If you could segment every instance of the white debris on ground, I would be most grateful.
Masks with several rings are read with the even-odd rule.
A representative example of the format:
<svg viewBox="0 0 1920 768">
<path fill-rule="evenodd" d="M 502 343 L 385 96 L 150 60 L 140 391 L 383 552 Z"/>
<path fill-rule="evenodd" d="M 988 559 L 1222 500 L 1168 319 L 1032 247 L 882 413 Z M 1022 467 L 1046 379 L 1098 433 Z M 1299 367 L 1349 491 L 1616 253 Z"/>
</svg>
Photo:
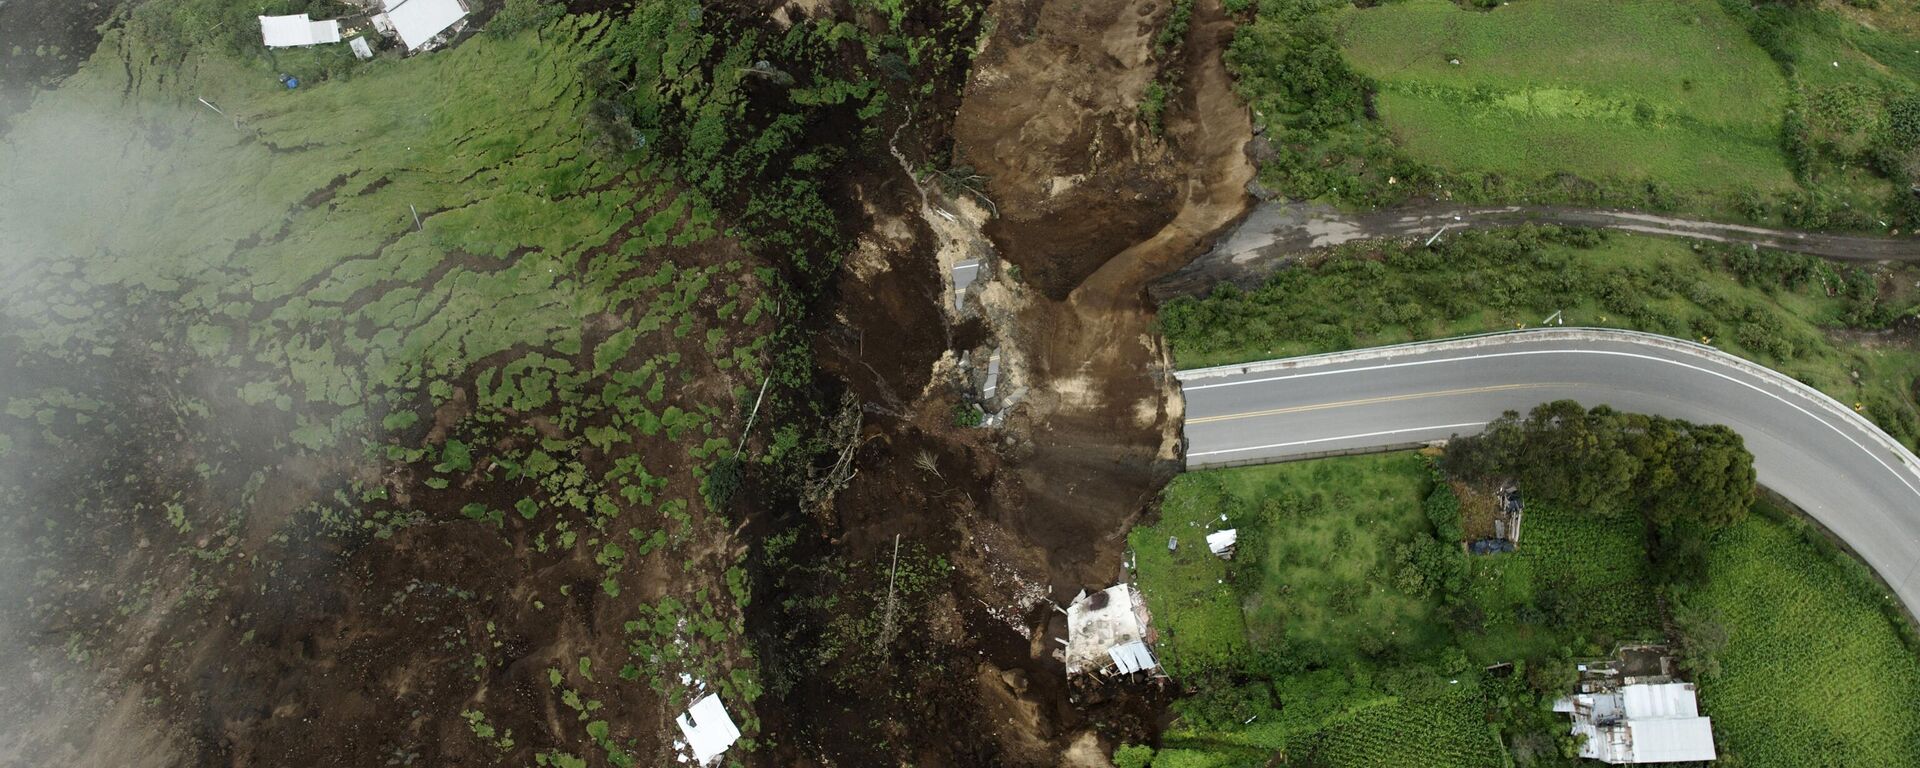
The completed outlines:
<svg viewBox="0 0 1920 768">
<path fill-rule="evenodd" d="M 682 751 L 682 761 L 704 766 L 716 764 L 721 756 L 739 739 L 741 734 L 720 700 L 718 694 L 709 693 L 676 719 L 684 738 L 674 745 Z"/>
<path fill-rule="evenodd" d="M 1030 630 L 1025 621 L 1028 610 L 1048 599 L 1051 589 L 1046 585 L 1027 579 L 1016 565 L 1000 557 L 995 557 L 992 545 L 982 541 L 979 546 L 986 556 L 979 559 L 986 568 L 988 582 L 997 585 L 1010 594 L 1011 604 L 995 605 L 980 601 L 989 616 L 1005 624 L 1024 636 Z"/>
<path fill-rule="evenodd" d="M 1115 665 L 1117 671 L 1122 674 L 1130 674 L 1134 672 L 1149 670 L 1158 666 L 1149 649 L 1143 641 L 1136 641 L 1111 648 L 1108 652 Z"/>
<path fill-rule="evenodd" d="M 1130 584 L 1122 583 L 1105 590 L 1089 594 L 1082 591 L 1067 608 L 1068 634 L 1065 658 L 1066 671 L 1070 675 L 1116 667 L 1124 673 L 1158 667 L 1144 643 L 1148 621 L 1144 604 L 1137 600 Z"/>
</svg>

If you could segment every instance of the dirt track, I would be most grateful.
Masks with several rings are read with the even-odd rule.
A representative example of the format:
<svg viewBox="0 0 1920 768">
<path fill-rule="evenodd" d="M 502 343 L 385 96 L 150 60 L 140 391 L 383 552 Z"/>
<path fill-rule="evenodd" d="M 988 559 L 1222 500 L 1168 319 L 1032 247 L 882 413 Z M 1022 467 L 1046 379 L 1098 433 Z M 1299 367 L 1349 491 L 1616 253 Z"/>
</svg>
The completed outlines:
<svg viewBox="0 0 1920 768">
<path fill-rule="evenodd" d="M 1153 284 L 1150 290 L 1157 301 L 1205 292 L 1222 281 L 1251 286 L 1301 252 L 1366 239 L 1429 237 L 1443 229 L 1506 227 L 1529 223 L 1608 228 L 1621 231 L 1754 245 L 1850 261 L 1920 261 L 1920 238 L 1821 234 L 1674 218 L 1630 211 L 1539 206 L 1420 206 L 1354 214 L 1316 204 L 1275 202 L 1260 206 L 1210 252 Z"/>
</svg>

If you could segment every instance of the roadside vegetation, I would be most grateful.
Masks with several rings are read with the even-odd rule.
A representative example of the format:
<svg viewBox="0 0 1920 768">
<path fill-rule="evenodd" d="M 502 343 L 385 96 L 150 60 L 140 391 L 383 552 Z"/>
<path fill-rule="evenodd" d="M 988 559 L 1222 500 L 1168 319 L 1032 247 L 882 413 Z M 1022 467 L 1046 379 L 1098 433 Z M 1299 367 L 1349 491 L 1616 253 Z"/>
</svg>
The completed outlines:
<svg viewBox="0 0 1920 768">
<path fill-rule="evenodd" d="M 1703 708 L 1714 718 L 1722 760 L 1758 767 L 1811 765 L 1834 755 L 1856 756 L 1860 764 L 1910 766 L 1915 712 L 1912 681 L 1920 666 L 1911 630 L 1865 568 L 1763 498 L 1752 515 L 1752 472 L 1739 442 L 1709 437 L 1725 430 L 1559 403 L 1519 418 L 1480 441 L 1462 441 L 1440 459 L 1404 452 L 1179 475 L 1163 494 L 1159 520 L 1132 533 L 1139 582 L 1161 634 L 1159 653 L 1187 694 L 1157 748 L 1127 751 L 1135 765 L 1180 768 L 1266 765 L 1276 759 L 1317 766 L 1576 766 L 1565 718 L 1547 708 L 1574 683 L 1574 664 L 1631 643 L 1671 641 L 1702 686 Z M 1485 482 L 1484 473 L 1517 479 L 1528 491 L 1525 533 L 1517 552 L 1487 556 L 1463 554 L 1456 482 Z M 1670 510 L 1648 505 L 1643 471 L 1664 477 L 1674 467 L 1637 465 L 1633 441 L 1667 443 L 1655 453 L 1699 459 L 1692 471 L 1681 466 Z M 1240 543 L 1231 562 L 1210 555 L 1202 539 L 1208 530 L 1238 528 Z M 1583 461 L 1621 468 L 1592 474 L 1618 483 L 1560 488 L 1588 474 L 1532 466 L 1579 467 Z M 1674 526 L 1694 528 L 1689 536 L 1672 537 Z"/>
<path fill-rule="evenodd" d="M 1213 365 L 1537 326 L 1551 317 L 1556 324 L 1624 328 L 1701 341 L 1793 376 L 1860 410 L 1909 447 L 1920 441 L 1920 413 L 1914 388 L 1920 381 L 1920 355 L 1910 343 L 1920 326 L 1914 318 L 1919 299 L 1910 268 L 1839 265 L 1813 257 L 1731 246 L 1577 229 L 1523 227 L 1518 229 L 1448 234 L 1432 246 L 1395 242 L 1352 243 L 1278 271 L 1253 291 L 1222 284 L 1207 298 L 1178 298 L 1164 306 L 1159 318 L 1181 368 Z"/>
<path fill-rule="evenodd" d="M 1362 6 L 1323 0 L 1263 0 L 1236 40 L 1228 60 L 1274 151 L 1262 166 L 1261 182 L 1278 195 L 1373 207 L 1412 200 L 1624 206 L 1820 229 L 1911 231 L 1920 221 L 1920 137 L 1920 37 L 1900 28 L 1875 28 L 1812 3 L 1749 3 L 1745 0 L 1688 0 L 1672 3 L 1586 3 L 1575 0 L 1533 0 L 1472 9 L 1448 0 L 1407 0 Z"/>
</svg>

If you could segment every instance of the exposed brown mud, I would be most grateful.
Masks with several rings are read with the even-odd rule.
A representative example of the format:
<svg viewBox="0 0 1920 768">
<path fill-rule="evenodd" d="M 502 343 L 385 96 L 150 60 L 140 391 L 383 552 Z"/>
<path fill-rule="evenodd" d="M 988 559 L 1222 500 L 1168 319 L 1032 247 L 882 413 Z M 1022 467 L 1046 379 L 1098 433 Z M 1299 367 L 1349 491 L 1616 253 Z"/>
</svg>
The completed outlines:
<svg viewBox="0 0 1920 768">
<path fill-rule="evenodd" d="M 1016 412 L 1011 430 L 1031 441 L 1010 463 L 1019 482 L 1002 486 L 994 516 L 1043 553 L 1056 589 L 1111 580 L 1117 575 L 1125 530 L 1177 466 L 1179 406 L 1143 290 L 1149 281 L 1191 259 L 1211 233 L 1235 220 L 1247 207 L 1244 185 L 1254 173 L 1242 150 L 1252 134 L 1247 113 L 1234 96 L 1219 54 L 1231 37 L 1231 24 L 1216 2 L 1198 2 L 1178 70 L 1183 77 L 1164 137 L 1155 136 L 1137 116 L 1138 93 L 1150 83 L 1152 29 L 1139 33 L 1139 22 L 1165 10 L 1150 1 L 1139 0 L 1075 12 L 1073 4 L 1012 3 L 1001 9 L 1010 33 L 997 39 L 977 73 L 956 129 L 963 157 L 985 157 L 1017 137 L 1032 141 L 1062 124 L 1123 125 L 1102 135 L 1103 144 L 1072 151 L 1040 151 L 989 175 L 988 192 L 1007 213 L 1017 200 L 1047 213 L 987 231 L 1006 260 L 1040 285 L 1042 295 L 1026 305 L 1016 322 L 1030 364 L 1028 405 Z M 1154 195 L 1105 196 L 1097 213 L 1084 216 L 1076 205 L 1095 188 L 1084 184 L 1039 196 L 1051 179 L 1082 174 L 1118 185 L 1148 182 L 1164 191 Z M 1070 230 L 1095 229 L 1107 233 L 1063 254 L 1048 221 Z M 1139 50 L 1114 49 L 1120 39 Z M 1062 89 L 1077 97 L 1063 105 Z M 1119 28 L 1091 23 L 1106 18 Z"/>
<path fill-rule="evenodd" d="M 972 580 L 971 589 L 992 606 L 1022 599 L 1017 586 L 1045 584 L 1057 601 L 1085 586 L 1105 586 L 1120 577 L 1126 533 L 1179 466 L 1180 404 L 1144 287 L 1199 252 L 1211 235 L 1244 214 L 1253 169 L 1243 150 L 1252 135 L 1248 113 L 1233 95 L 1221 57 L 1233 25 L 1215 0 L 1197 2 L 1188 35 L 1171 60 L 1156 60 L 1152 41 L 1170 6 L 1146 0 L 1082 4 L 1028 0 L 995 6 L 996 34 L 981 57 L 955 125 L 956 157 L 983 172 L 997 216 L 983 229 L 1008 268 L 997 272 L 1010 312 L 996 332 L 1011 347 L 1025 396 L 1011 411 L 997 453 L 999 465 L 970 540 L 1006 542 L 986 560 L 997 567 Z M 998 737 L 1010 754 L 1046 756 L 1024 764 L 1064 764 L 1091 727 L 1103 735 L 1152 733 L 1156 694 L 1150 687 L 1121 692 L 1089 710 L 1060 707 L 1057 690 L 1013 682 L 983 669 L 980 686 L 1008 702 Z M 1029 671 L 1038 662 L 1055 678 L 1063 671 L 1051 655 L 1060 624 L 1047 615 L 1027 616 L 1025 658 L 986 658 L 996 671 Z M 1178 95 L 1168 111 L 1165 135 L 1156 135 L 1139 116 L 1138 100 L 1157 76 L 1171 79 Z"/>
</svg>

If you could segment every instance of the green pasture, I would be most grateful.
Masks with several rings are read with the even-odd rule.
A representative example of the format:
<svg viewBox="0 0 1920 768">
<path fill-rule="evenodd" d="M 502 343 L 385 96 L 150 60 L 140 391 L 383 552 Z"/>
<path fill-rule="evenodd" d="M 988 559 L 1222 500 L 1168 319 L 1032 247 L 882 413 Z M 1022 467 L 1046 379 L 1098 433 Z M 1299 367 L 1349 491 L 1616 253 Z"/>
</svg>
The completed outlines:
<svg viewBox="0 0 1920 768">
<path fill-rule="evenodd" d="M 1345 52 L 1358 70 L 1381 84 L 1379 111 L 1402 148 L 1418 160 L 1443 169 L 1542 178 L 1562 171 L 1590 179 L 1649 179 L 1678 188 L 1785 190 L 1794 185 L 1791 169 L 1779 150 L 1779 122 L 1788 98 L 1787 84 L 1766 54 L 1711 0 L 1594 3 L 1577 0 L 1531 0 L 1486 11 L 1469 11 L 1448 0 L 1409 0 L 1350 12 L 1344 16 Z"/>
</svg>

